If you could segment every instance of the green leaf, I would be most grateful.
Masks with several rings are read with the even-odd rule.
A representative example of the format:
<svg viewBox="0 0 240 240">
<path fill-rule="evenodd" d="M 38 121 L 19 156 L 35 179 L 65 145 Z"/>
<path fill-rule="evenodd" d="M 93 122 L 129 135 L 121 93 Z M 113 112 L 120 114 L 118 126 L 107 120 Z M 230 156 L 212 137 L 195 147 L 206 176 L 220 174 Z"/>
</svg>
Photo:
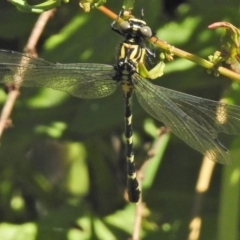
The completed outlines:
<svg viewBox="0 0 240 240">
<path fill-rule="evenodd" d="M 160 132 L 159 131 L 153 121 L 149 119 L 145 121 L 145 123 L 144 127 L 146 131 L 152 135 L 155 135 L 155 142 L 152 147 L 153 152 L 154 151 L 153 155 L 154 155 L 152 158 L 148 159 L 148 162 L 144 171 L 144 179 L 142 185 L 143 189 L 149 189 L 152 185 L 155 178 L 159 169 L 162 159 L 168 143 L 169 141 L 170 135 L 169 133 L 165 133 L 160 136 L 157 136 L 156 132 Z"/>
<path fill-rule="evenodd" d="M 132 10 L 134 8 L 134 4 L 135 0 L 124 0 L 122 8 L 125 10 Z"/>
<path fill-rule="evenodd" d="M 50 10 L 57 7 L 61 5 L 61 1 L 63 0 L 48 0 L 40 4 L 36 5 L 29 5 L 26 0 L 9 0 L 9 2 L 10 2 L 17 7 L 20 11 L 25 12 L 42 13 L 42 12 Z M 64 2 L 66 2 L 65 0 Z"/>
</svg>

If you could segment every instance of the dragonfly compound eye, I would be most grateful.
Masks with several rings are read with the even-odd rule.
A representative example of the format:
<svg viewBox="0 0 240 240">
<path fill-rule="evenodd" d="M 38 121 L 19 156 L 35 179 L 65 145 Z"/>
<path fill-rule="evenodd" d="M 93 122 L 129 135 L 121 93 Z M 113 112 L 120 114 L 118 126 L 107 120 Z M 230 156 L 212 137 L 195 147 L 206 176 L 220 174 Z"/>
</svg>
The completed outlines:
<svg viewBox="0 0 240 240">
<path fill-rule="evenodd" d="M 147 26 L 143 26 L 140 30 L 141 33 L 143 37 L 148 38 L 152 37 L 153 33 L 152 35 L 152 31 L 151 28 Z"/>
<path fill-rule="evenodd" d="M 130 23 L 128 21 L 124 21 L 120 23 L 119 26 L 121 32 L 127 32 L 131 27 Z"/>
</svg>

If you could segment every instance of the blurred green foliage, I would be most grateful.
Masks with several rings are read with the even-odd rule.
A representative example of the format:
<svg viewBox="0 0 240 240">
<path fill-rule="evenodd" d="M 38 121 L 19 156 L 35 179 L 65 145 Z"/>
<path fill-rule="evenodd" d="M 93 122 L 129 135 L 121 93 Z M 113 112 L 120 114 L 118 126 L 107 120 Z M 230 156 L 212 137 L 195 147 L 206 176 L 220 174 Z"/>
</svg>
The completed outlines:
<svg viewBox="0 0 240 240">
<path fill-rule="evenodd" d="M 47 89 L 21 89 L 21 94 L 12 113 L 13 127 L 6 130 L 1 140 L 0 159 L 0 239 L 13 240 L 23 239 L 28 240 L 68 239 L 72 240 L 93 239 L 104 239 L 109 240 L 130 238 L 132 232 L 135 212 L 135 206 L 126 202 L 123 196 L 125 185 L 125 153 L 123 139 L 123 100 L 120 91 L 106 98 L 95 100 L 81 100 L 59 92 Z M 147 205 L 143 218 L 141 235 L 142 239 L 151 240 L 161 239 L 168 240 L 186 239 L 189 217 L 191 211 L 194 193 L 194 186 L 197 178 L 202 156 L 187 146 L 174 136 L 172 136 L 165 152 L 166 142 L 158 148 L 157 156 L 146 174 L 146 188 L 142 195 Z M 79 62 L 114 63 L 118 44 L 123 39 L 109 29 L 112 20 L 95 10 L 87 14 L 80 9 L 78 0 L 73 0 L 59 7 L 43 33 L 37 47 L 39 56 L 50 61 L 69 63 Z M 233 0 L 214 3 L 210 1 L 189 1 L 166 11 L 166 2 L 154 0 L 150 1 L 139 0 L 134 5 L 134 15 L 139 16 L 144 7 L 145 20 L 156 32 L 158 38 L 187 51 L 205 58 L 220 48 L 220 32 L 207 30 L 207 25 L 219 21 L 227 21 L 239 27 L 238 1 Z M 224 96 L 233 103 L 239 103 L 240 85 L 222 77 L 216 78 L 207 74 L 206 70 L 183 59 L 177 59 L 167 64 L 164 76 L 154 83 L 173 89 L 216 100 Z M 0 1 L 0 48 L 22 51 L 38 16 L 39 15 L 19 12 L 13 5 L 5 1 Z M 157 130 L 162 124 L 154 120 L 134 101 L 133 117 L 136 160 L 138 169 L 147 158 L 147 152 L 157 137 Z M 217 239 L 217 229 L 220 180 L 222 167 L 218 166 L 213 177 L 211 188 L 206 197 L 202 214 L 204 223 L 200 239 L 209 240 Z M 110 1 L 106 5 L 117 14 L 120 10 L 122 2 Z M 6 97 L 1 89 L 0 98 L 2 107 Z M 235 138 L 234 145 L 239 147 L 239 139 Z M 238 157 L 234 154 L 234 162 L 239 161 Z M 225 138 L 229 145 L 232 138 Z"/>
</svg>

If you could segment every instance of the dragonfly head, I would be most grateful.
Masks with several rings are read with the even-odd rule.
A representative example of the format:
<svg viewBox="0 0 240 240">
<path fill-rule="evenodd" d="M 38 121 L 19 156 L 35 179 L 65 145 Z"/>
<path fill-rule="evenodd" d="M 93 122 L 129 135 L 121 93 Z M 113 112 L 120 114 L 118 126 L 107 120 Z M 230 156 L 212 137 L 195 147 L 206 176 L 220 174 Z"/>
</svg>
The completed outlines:
<svg viewBox="0 0 240 240">
<path fill-rule="evenodd" d="M 119 25 L 119 29 L 122 34 L 129 37 L 134 38 L 138 38 L 140 37 L 145 39 L 148 38 L 152 37 L 153 35 L 152 31 L 150 27 L 146 25 L 146 22 L 142 20 L 134 18 L 131 18 L 126 21 L 121 22 Z"/>
</svg>

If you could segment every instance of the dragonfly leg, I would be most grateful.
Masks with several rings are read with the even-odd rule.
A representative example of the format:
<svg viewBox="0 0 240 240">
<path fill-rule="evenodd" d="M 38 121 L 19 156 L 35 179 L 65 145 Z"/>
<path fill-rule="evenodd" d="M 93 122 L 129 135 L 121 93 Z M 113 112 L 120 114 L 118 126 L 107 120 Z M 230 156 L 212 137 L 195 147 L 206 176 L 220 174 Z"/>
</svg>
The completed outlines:
<svg viewBox="0 0 240 240">
<path fill-rule="evenodd" d="M 115 32 L 121 35 L 123 35 L 123 33 L 115 26 L 118 20 L 123 14 L 123 11 L 125 10 L 121 10 L 118 15 L 118 16 L 111 24 L 111 29 Z"/>
</svg>

